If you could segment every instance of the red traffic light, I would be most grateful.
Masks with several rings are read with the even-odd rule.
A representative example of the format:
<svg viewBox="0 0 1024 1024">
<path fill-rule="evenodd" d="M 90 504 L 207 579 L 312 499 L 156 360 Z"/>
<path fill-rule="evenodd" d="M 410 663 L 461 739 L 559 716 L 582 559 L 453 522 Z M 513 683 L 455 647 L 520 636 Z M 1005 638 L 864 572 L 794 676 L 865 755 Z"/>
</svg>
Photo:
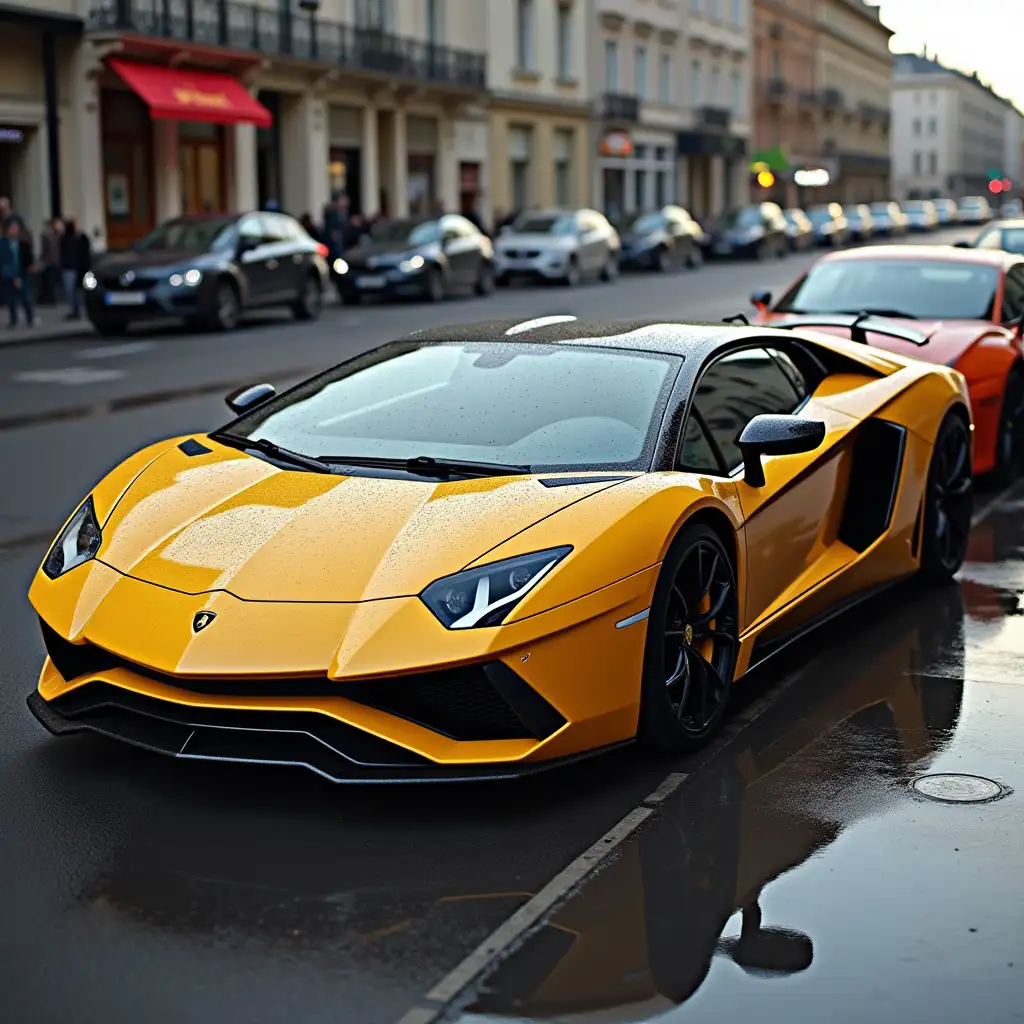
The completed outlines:
<svg viewBox="0 0 1024 1024">
<path fill-rule="evenodd" d="M 1010 192 L 1012 188 L 1012 183 L 1010 179 L 1004 178 L 1002 181 L 1002 192 Z"/>
<path fill-rule="evenodd" d="M 989 190 L 994 194 L 998 194 L 1003 191 L 1003 182 L 999 180 L 992 180 L 989 184 Z"/>
</svg>

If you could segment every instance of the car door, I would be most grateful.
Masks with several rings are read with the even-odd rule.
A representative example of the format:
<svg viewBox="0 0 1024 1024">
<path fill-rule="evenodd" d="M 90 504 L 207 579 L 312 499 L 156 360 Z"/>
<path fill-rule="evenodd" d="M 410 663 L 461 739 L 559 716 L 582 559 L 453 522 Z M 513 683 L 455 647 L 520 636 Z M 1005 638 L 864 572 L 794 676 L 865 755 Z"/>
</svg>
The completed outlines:
<svg viewBox="0 0 1024 1024">
<path fill-rule="evenodd" d="M 473 236 L 472 225 L 459 216 L 450 215 L 442 218 L 440 224 L 445 255 L 449 263 L 452 284 L 462 289 L 476 282 L 479 266 L 479 248 Z"/>
<path fill-rule="evenodd" d="M 298 248 L 296 239 L 291 236 L 289 217 L 274 213 L 265 213 L 261 215 L 264 225 L 264 243 L 262 248 L 265 261 L 265 289 L 263 302 L 274 303 L 292 300 L 299 292 L 301 269 L 292 259 Z"/>
<path fill-rule="evenodd" d="M 729 353 L 713 362 L 702 374 L 681 438 L 678 468 L 733 480 L 744 517 L 743 538 L 747 554 L 745 617 L 742 630 L 764 620 L 777 618 L 784 627 L 787 605 L 835 567 L 822 565 L 835 550 L 829 532 L 835 528 L 830 513 L 840 486 L 841 453 L 835 444 L 857 424 L 853 418 L 826 408 L 808 395 L 808 379 L 788 353 L 779 348 L 755 346 Z M 825 443 L 810 453 L 762 458 L 766 485 L 757 488 L 743 481 L 743 459 L 736 441 L 748 421 L 761 414 L 793 414 L 826 422 Z"/>
<path fill-rule="evenodd" d="M 238 264 L 247 287 L 249 305 L 259 305 L 266 302 L 266 296 L 270 289 L 270 275 L 267 234 L 267 230 L 262 214 L 250 214 L 241 219 L 238 226 L 239 246 Z"/>
<path fill-rule="evenodd" d="M 311 238 L 297 221 L 285 215 L 274 215 L 281 224 L 284 239 L 281 260 L 282 265 L 289 264 L 289 294 L 294 295 L 300 294 L 304 286 L 309 267 L 315 254 L 317 242 Z"/>
<path fill-rule="evenodd" d="M 607 240 L 603 236 L 599 222 L 589 211 L 580 211 L 576 216 L 579 232 L 578 262 L 581 272 L 588 275 L 596 274 L 603 267 L 607 257 Z"/>
</svg>

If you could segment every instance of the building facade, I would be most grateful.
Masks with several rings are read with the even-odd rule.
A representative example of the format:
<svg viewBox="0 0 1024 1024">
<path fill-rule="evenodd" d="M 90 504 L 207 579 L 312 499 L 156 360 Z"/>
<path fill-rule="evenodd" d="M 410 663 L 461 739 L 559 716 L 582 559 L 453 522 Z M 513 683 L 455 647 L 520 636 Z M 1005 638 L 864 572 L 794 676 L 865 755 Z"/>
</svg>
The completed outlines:
<svg viewBox="0 0 1024 1024">
<path fill-rule="evenodd" d="M 683 45 L 684 123 L 677 140 L 680 200 L 696 217 L 705 218 L 747 201 L 751 126 L 753 115 L 753 93 L 751 77 L 753 14 L 750 0 L 678 0 L 683 14 Z"/>
<path fill-rule="evenodd" d="M 946 67 L 937 60 L 915 54 L 899 54 L 894 56 L 894 125 L 892 151 L 897 198 L 945 196 L 989 195 L 989 182 L 994 178 L 1009 178 L 1015 192 L 1020 186 L 1020 115 L 1009 101 L 999 96 L 975 76 Z"/>
<path fill-rule="evenodd" d="M 828 184 L 818 189 L 819 202 L 866 203 L 892 197 L 890 143 L 891 125 L 892 61 L 888 43 L 893 33 L 880 21 L 878 9 L 858 0 L 816 0 L 816 36 L 817 124 L 821 153 L 830 172 Z"/>
</svg>

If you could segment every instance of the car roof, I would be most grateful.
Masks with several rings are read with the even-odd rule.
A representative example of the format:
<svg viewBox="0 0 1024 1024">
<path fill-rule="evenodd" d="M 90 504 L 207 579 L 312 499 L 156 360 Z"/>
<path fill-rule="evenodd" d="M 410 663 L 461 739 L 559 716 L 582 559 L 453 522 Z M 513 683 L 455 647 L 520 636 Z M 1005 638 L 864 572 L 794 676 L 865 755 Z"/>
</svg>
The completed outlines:
<svg viewBox="0 0 1024 1024">
<path fill-rule="evenodd" d="M 947 245 L 879 245 L 839 251 L 822 257 L 822 262 L 850 261 L 880 259 L 904 259 L 929 260 L 937 262 L 972 262 L 1004 269 L 1022 262 L 1024 257 L 999 250 L 968 249 Z"/>
<path fill-rule="evenodd" d="M 1014 229 L 1024 229 L 1024 218 L 1008 218 L 994 221 L 987 226 L 990 228 L 998 228 L 1003 229 L 1007 228 Z"/>
</svg>

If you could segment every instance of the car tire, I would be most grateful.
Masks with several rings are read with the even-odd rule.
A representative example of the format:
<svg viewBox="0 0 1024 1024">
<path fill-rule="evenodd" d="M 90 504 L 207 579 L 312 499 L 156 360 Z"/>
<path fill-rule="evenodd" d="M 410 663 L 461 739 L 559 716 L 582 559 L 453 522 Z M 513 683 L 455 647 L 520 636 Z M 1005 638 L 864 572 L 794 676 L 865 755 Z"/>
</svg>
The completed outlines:
<svg viewBox="0 0 1024 1024">
<path fill-rule="evenodd" d="M 567 287 L 572 288 L 577 287 L 581 282 L 581 276 L 578 264 L 574 256 L 569 262 L 566 272 L 561 282 Z"/>
<path fill-rule="evenodd" d="M 508 275 L 504 274 L 497 274 L 495 278 L 495 283 L 497 287 L 504 288 L 510 286 L 510 279 Z"/>
<path fill-rule="evenodd" d="M 428 301 L 432 303 L 438 303 L 444 300 L 446 296 L 446 290 L 444 278 L 442 272 L 436 267 L 432 267 L 427 274 L 427 282 L 425 292 L 425 296 Z"/>
<path fill-rule="evenodd" d="M 612 283 L 618 280 L 619 274 L 619 263 L 617 258 L 614 254 L 610 254 L 601 272 L 601 280 L 605 282 Z"/>
<path fill-rule="evenodd" d="M 1004 487 L 1014 482 L 1024 469 L 1024 370 L 1018 365 L 1011 369 L 1007 377 L 1001 410 L 997 440 L 995 467 L 991 473 L 992 483 Z"/>
<path fill-rule="evenodd" d="M 704 262 L 704 255 L 702 250 L 698 244 L 693 244 L 691 248 L 686 260 L 688 268 L 695 270 L 701 267 Z"/>
<path fill-rule="evenodd" d="M 964 417 L 953 411 L 946 415 L 937 433 L 924 494 L 919 576 L 924 583 L 943 584 L 952 580 L 965 558 L 974 505 L 973 474 L 971 455 L 971 435 Z"/>
<path fill-rule="evenodd" d="M 667 273 L 673 269 L 673 262 L 672 255 L 666 246 L 660 246 L 655 254 L 654 265 L 654 269 L 663 274 Z"/>
<path fill-rule="evenodd" d="M 681 754 L 700 748 L 714 735 L 726 712 L 739 648 L 738 634 L 739 616 L 735 569 L 720 535 L 704 523 L 685 524 L 670 547 L 660 571 L 648 617 L 642 677 L 637 739 L 647 748 L 670 754 Z"/>
<path fill-rule="evenodd" d="M 215 331 L 226 332 L 233 330 L 238 326 L 241 312 L 240 296 L 237 286 L 229 280 L 221 280 L 217 284 L 214 296 L 213 307 L 207 319 L 208 326 Z"/>
<path fill-rule="evenodd" d="M 492 295 L 495 289 L 495 274 L 493 265 L 486 261 L 482 261 L 479 268 L 478 277 L 475 286 L 475 291 L 478 296 L 488 296 Z"/>
<path fill-rule="evenodd" d="M 101 337 L 123 337 L 128 331 L 129 325 L 124 322 L 99 319 L 90 321 L 94 328 Z"/>
<path fill-rule="evenodd" d="M 318 277 L 310 273 L 304 280 L 301 295 L 291 307 L 294 317 L 299 320 L 310 321 L 318 319 L 322 310 L 323 300 L 322 289 Z"/>
</svg>

